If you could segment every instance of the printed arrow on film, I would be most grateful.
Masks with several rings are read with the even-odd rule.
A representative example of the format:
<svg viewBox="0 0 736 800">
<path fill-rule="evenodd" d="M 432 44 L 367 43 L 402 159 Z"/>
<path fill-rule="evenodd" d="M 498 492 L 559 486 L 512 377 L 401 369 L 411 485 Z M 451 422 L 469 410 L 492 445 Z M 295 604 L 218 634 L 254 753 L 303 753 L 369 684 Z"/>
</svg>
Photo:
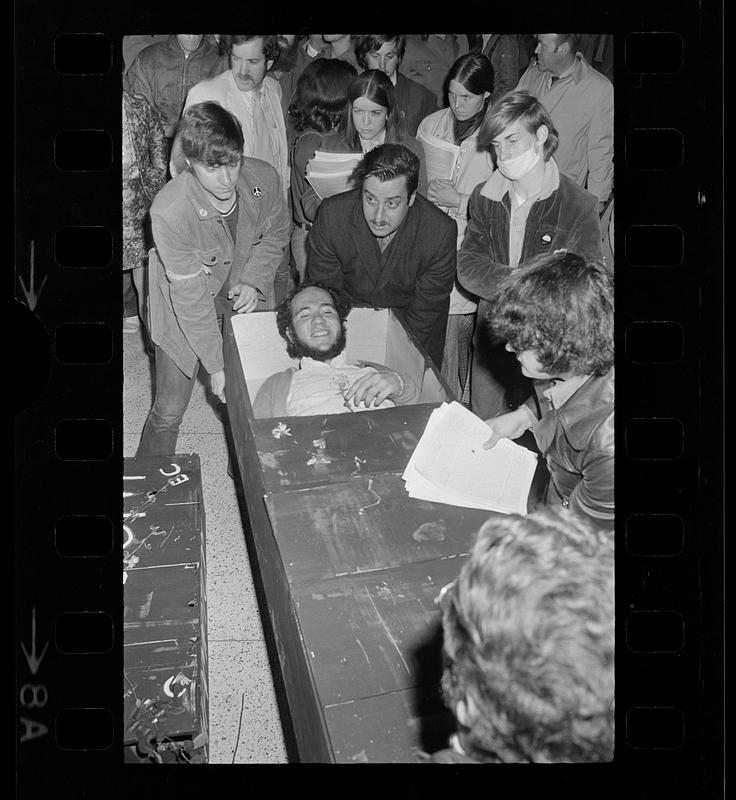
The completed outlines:
<svg viewBox="0 0 736 800">
<path fill-rule="evenodd" d="M 37 292 L 35 292 L 34 287 L 35 255 L 35 241 L 31 239 L 30 248 L 30 278 L 28 288 L 25 284 L 21 275 L 17 276 L 20 282 L 25 296 L 27 305 L 31 311 L 34 311 L 41 293 L 45 285 L 48 275 L 44 277 Z"/>
<path fill-rule="evenodd" d="M 40 656 L 36 657 L 36 622 L 35 607 L 32 608 L 32 633 L 31 650 L 30 655 L 24 644 L 25 643 L 21 642 L 21 647 L 33 675 L 35 675 L 45 654 L 49 641 L 46 641 L 41 651 Z"/>
</svg>

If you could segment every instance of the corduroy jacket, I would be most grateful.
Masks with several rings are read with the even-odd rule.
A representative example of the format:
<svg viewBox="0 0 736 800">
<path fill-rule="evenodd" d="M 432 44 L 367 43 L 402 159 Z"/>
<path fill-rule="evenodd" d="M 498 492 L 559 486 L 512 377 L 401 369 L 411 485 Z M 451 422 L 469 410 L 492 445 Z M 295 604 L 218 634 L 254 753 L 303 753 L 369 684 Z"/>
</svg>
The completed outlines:
<svg viewBox="0 0 736 800">
<path fill-rule="evenodd" d="M 512 268 L 509 264 L 509 236 L 511 205 L 507 180 L 497 171 L 492 176 L 473 190 L 469 203 L 469 218 L 462 246 L 458 256 L 458 281 L 469 291 L 485 299 L 490 299 L 497 289 L 501 280 L 511 272 Z M 564 175 L 558 173 L 559 181 L 556 189 L 546 193 L 544 187 L 539 199 L 533 204 L 526 221 L 520 264 L 540 255 L 564 248 L 584 256 L 601 258 L 601 240 L 596 198 Z M 559 171 L 551 158 L 546 168 L 553 173 Z"/>
<path fill-rule="evenodd" d="M 513 270 L 509 263 L 511 208 L 509 193 L 512 184 L 496 170 L 487 181 L 474 189 L 469 202 L 469 218 L 462 246 L 458 254 L 457 278 L 461 286 L 479 297 L 472 369 L 471 400 L 473 412 L 486 419 L 502 412 L 498 381 L 514 384 L 513 397 L 507 396 L 512 405 L 528 390 L 527 381 L 510 355 L 497 349 L 487 318 L 489 300 L 497 291 L 501 281 Z M 601 258 L 601 240 L 596 198 L 559 172 L 553 158 L 547 162 L 539 199 L 533 203 L 526 221 L 519 264 L 523 264 L 536 256 L 566 248 L 583 256 Z M 512 369 L 505 378 L 501 378 L 505 369 Z"/>
<path fill-rule="evenodd" d="M 290 221 L 279 178 L 274 168 L 262 160 L 244 157 L 236 188 L 238 200 L 238 216 L 235 244 L 220 213 L 209 203 L 205 192 L 192 173 L 185 169 L 158 193 L 151 207 L 151 215 L 155 248 L 150 252 L 149 273 L 151 339 L 162 347 L 182 371 L 191 378 L 199 360 L 210 375 L 223 369 L 222 339 L 217 320 L 215 298 L 223 287 L 245 284 L 256 288 L 262 296 L 258 311 L 273 308 L 273 280 L 290 235 Z"/>
</svg>

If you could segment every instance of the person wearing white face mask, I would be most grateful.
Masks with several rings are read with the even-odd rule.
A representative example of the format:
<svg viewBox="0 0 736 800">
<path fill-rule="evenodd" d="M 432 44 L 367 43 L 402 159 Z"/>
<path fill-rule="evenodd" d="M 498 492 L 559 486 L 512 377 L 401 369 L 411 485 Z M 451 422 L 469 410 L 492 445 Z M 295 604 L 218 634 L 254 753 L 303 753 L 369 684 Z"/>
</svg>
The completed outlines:
<svg viewBox="0 0 736 800">
<path fill-rule="evenodd" d="M 522 375 L 518 362 L 489 327 L 487 316 L 488 302 L 496 292 L 502 279 L 518 266 L 539 255 L 565 248 L 584 256 L 601 259 L 601 240 L 596 198 L 559 171 L 553 157 L 558 141 L 557 131 L 544 107 L 530 92 L 518 90 L 503 96 L 491 109 L 481 126 L 478 136 L 479 147 L 490 149 L 497 167 L 489 179 L 475 188 L 468 203 L 469 217 L 464 240 L 458 255 L 457 281 L 468 291 L 479 297 L 471 377 L 471 405 L 473 412 L 485 419 L 503 414 L 517 407 L 531 392 L 530 380 Z"/>
</svg>

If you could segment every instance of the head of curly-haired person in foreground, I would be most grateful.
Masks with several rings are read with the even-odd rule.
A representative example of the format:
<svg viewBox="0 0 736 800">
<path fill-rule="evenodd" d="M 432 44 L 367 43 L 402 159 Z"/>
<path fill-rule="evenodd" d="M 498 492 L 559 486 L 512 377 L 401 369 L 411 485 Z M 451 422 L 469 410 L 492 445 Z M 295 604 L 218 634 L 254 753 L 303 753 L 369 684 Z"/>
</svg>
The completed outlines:
<svg viewBox="0 0 736 800">
<path fill-rule="evenodd" d="M 614 364 L 614 299 L 613 276 L 601 261 L 585 258 L 567 249 L 536 258 L 516 270 L 503 283 L 491 302 L 488 314 L 495 334 L 507 341 L 507 349 L 517 354 L 525 375 L 535 378 L 563 375 L 604 375 Z M 533 372 L 547 373 L 543 377 Z"/>
<path fill-rule="evenodd" d="M 435 754 L 435 761 L 538 762 L 599 762 L 613 759 L 614 669 L 614 578 L 613 533 L 589 527 L 583 519 L 564 509 L 546 509 L 524 517 L 517 515 L 491 517 L 480 530 L 472 550 L 457 579 L 439 597 L 443 614 L 445 669 L 442 682 L 445 699 L 458 719 L 458 732 L 452 739 L 453 750 Z"/>
</svg>

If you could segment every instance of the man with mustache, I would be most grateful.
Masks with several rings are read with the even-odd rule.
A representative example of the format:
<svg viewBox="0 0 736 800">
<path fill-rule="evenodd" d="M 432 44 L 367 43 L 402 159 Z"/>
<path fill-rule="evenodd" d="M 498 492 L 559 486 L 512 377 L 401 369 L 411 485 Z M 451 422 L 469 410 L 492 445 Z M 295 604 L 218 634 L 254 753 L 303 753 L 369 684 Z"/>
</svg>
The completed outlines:
<svg viewBox="0 0 736 800">
<path fill-rule="evenodd" d="M 457 222 L 417 193 L 420 160 L 407 148 L 397 143 L 385 143 L 368 152 L 353 171 L 353 190 L 335 195 L 322 202 L 310 235 L 307 277 L 344 292 L 353 305 L 397 309 L 407 327 L 439 368 L 442 361 L 450 294 L 456 271 Z"/>
<path fill-rule="evenodd" d="M 196 103 L 214 101 L 233 114 L 241 124 L 244 140 L 243 156 L 264 160 L 275 168 L 279 176 L 284 199 L 288 203 L 290 179 L 285 121 L 281 104 L 282 92 L 278 80 L 267 74 L 279 56 L 280 49 L 275 35 L 222 35 L 219 44 L 221 52 L 229 57 L 230 68 L 210 80 L 201 81 L 190 90 L 185 105 L 185 110 Z M 288 290 L 289 278 L 289 247 L 284 250 L 274 281 L 276 300 L 281 300 Z M 178 135 L 173 144 L 170 167 L 173 177 L 185 167 Z"/>
<path fill-rule="evenodd" d="M 195 103 L 214 101 L 233 114 L 241 124 L 245 143 L 243 155 L 262 159 L 274 166 L 280 177 L 286 200 L 290 178 L 284 117 L 281 105 L 282 92 L 278 81 L 267 73 L 275 63 L 280 51 L 275 35 L 222 35 L 219 44 L 224 54 L 228 56 L 230 68 L 209 80 L 204 80 L 192 87 L 187 96 L 185 110 Z M 182 155 L 177 136 L 172 149 L 172 176 L 182 169 Z"/>
</svg>

